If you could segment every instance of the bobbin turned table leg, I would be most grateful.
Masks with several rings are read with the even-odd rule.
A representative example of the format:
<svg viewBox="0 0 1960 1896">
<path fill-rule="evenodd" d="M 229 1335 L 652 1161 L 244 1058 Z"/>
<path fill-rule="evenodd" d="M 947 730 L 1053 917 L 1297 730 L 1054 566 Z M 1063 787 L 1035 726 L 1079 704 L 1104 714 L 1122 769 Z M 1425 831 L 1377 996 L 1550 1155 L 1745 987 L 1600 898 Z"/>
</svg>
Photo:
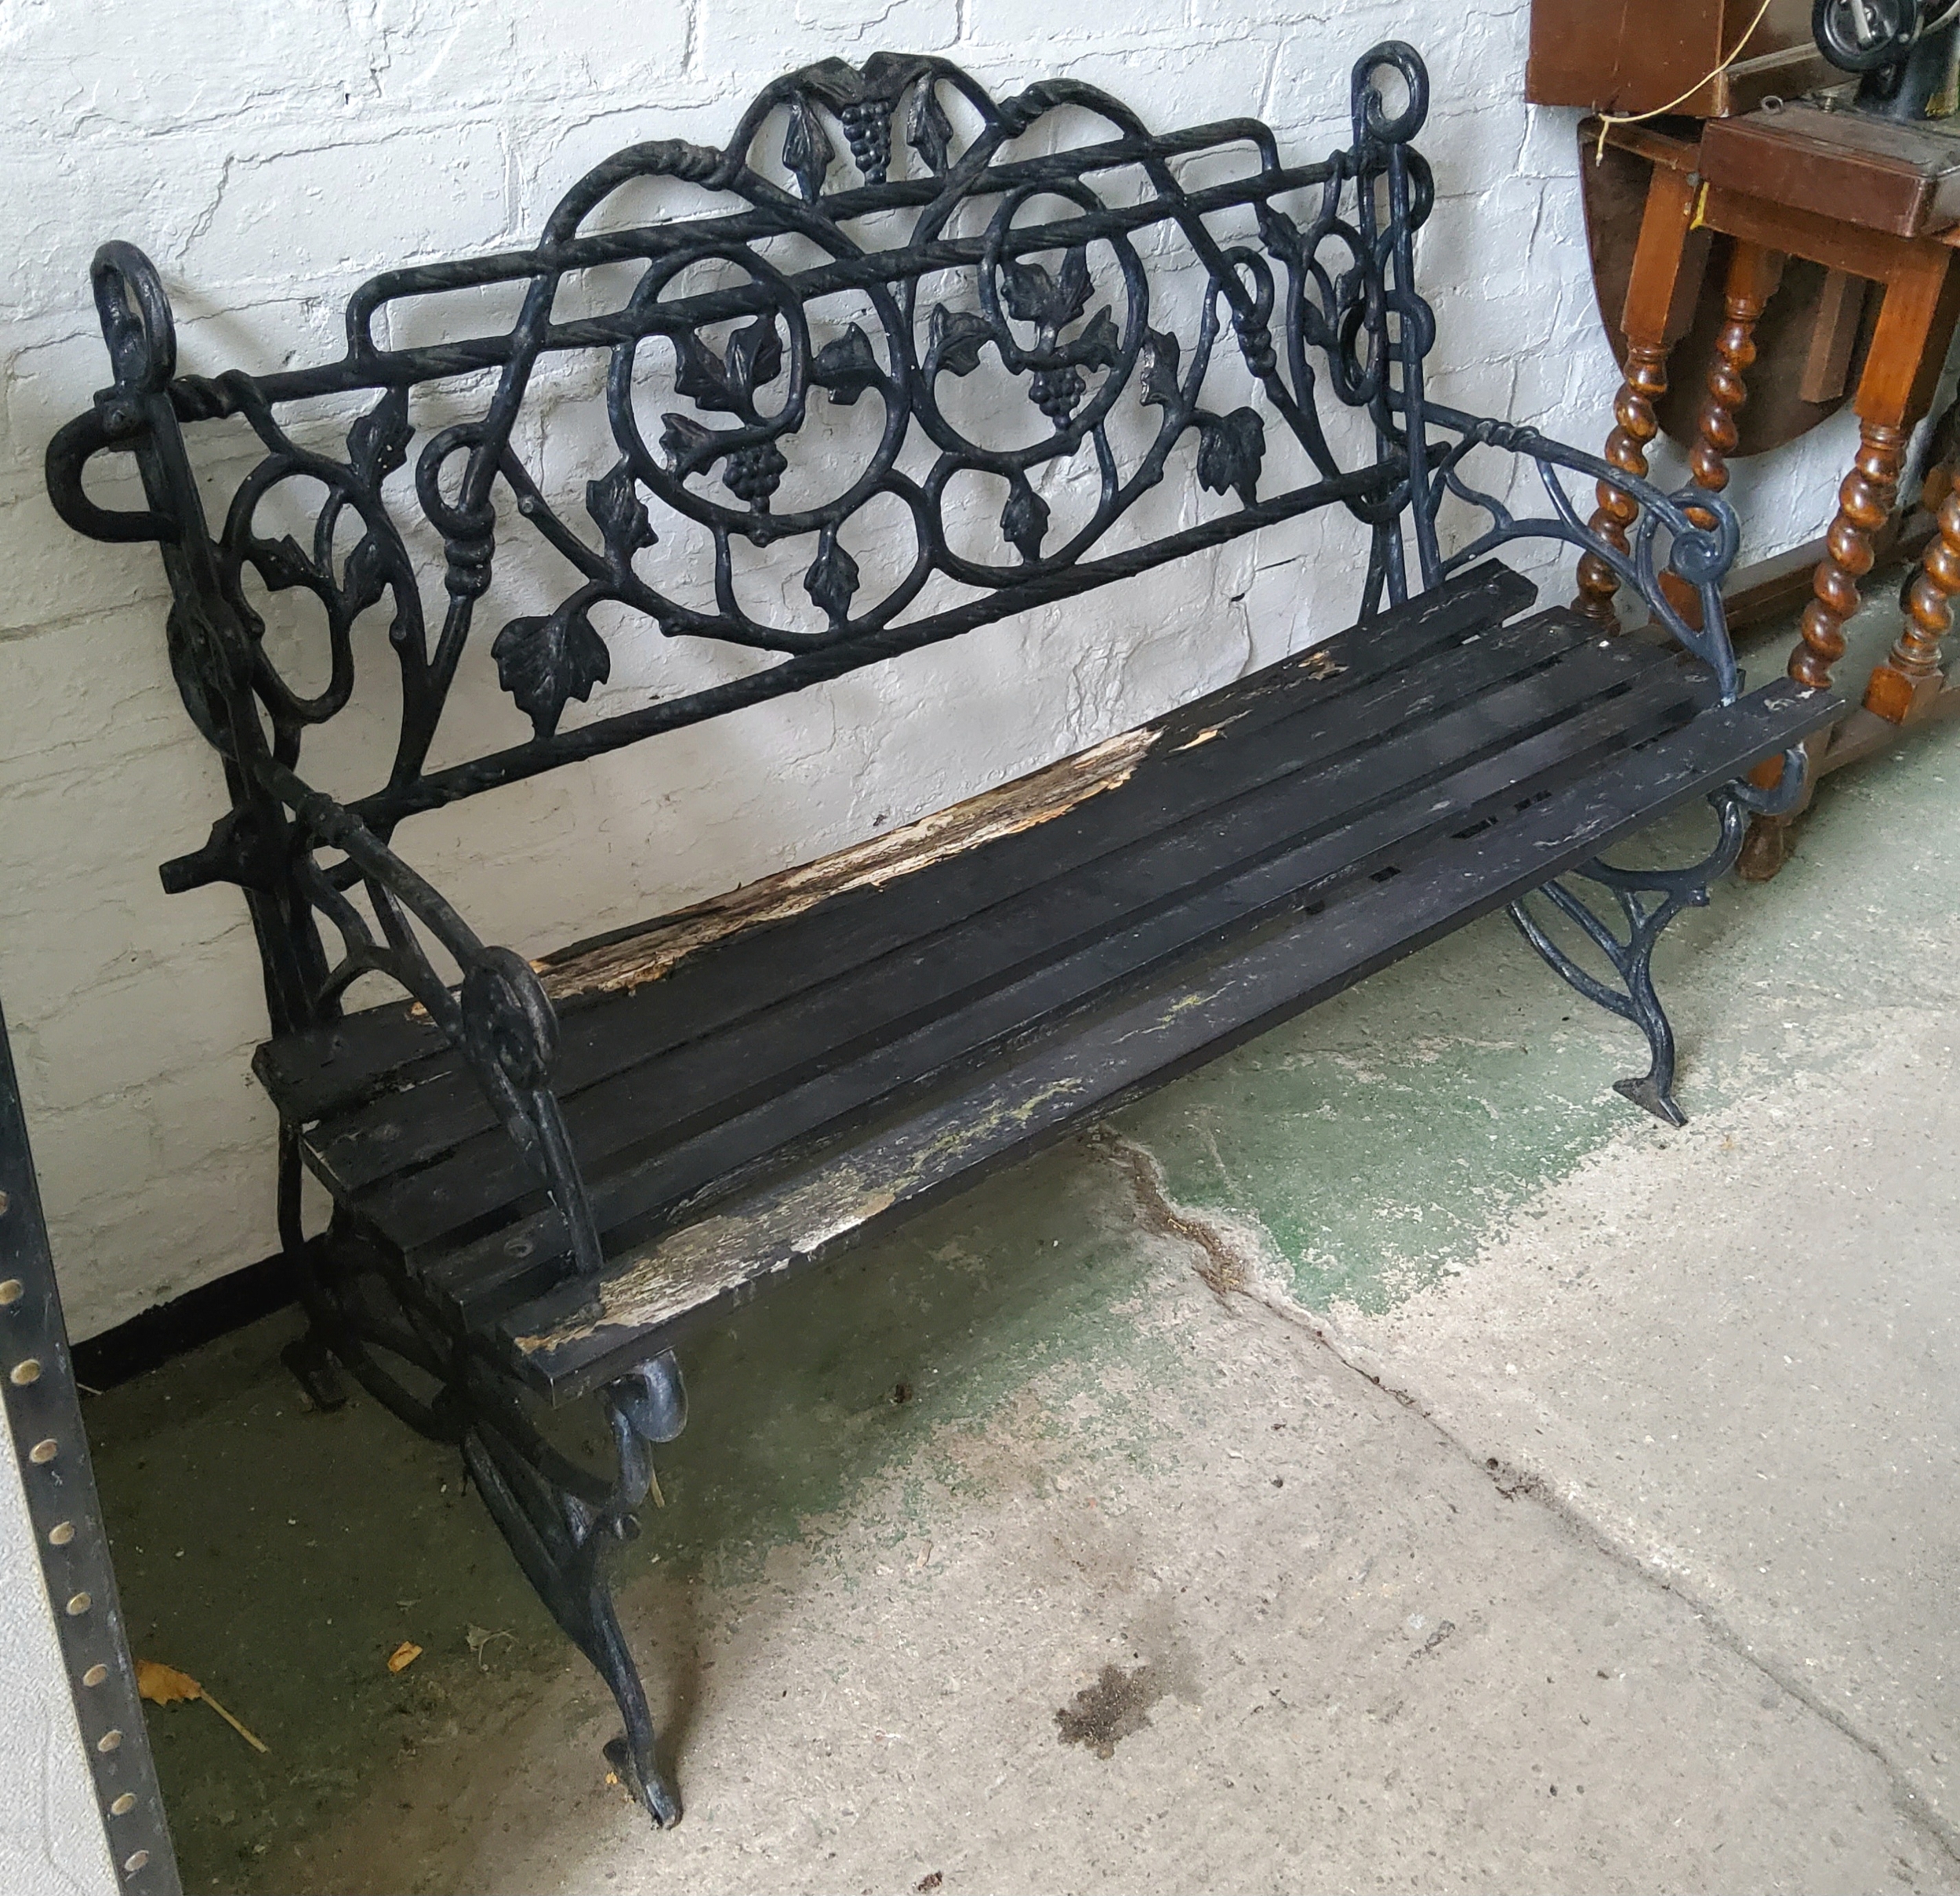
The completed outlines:
<svg viewBox="0 0 1960 1896">
<path fill-rule="evenodd" d="M 1838 507 L 1788 670 L 1798 683 L 1820 689 L 1831 684 L 1833 669 L 1846 649 L 1843 627 L 1860 605 L 1858 583 L 1874 564 L 1874 537 L 1891 515 L 1909 435 L 1928 409 L 1960 314 L 1960 277 L 1951 249 L 1925 242 L 1889 281 L 1854 405 L 1860 421 L 1860 444 L 1854 463 L 1839 489 Z M 1936 656 L 1947 585 L 1928 567 L 1924 595 L 1892 659 L 1874 671 L 1867 706 L 1889 717 L 1882 705 L 1926 701 L 1916 680 L 1922 666 L 1937 674 Z M 1791 826 L 1809 800 L 1807 790 L 1804 804 L 1788 815 L 1755 818 L 1737 871 L 1747 880 L 1765 881 L 1777 874 L 1789 854 Z M 1960 574 L 1948 549 L 1944 528 L 1926 555 L 1944 573 Z M 1827 739 L 1811 742 L 1811 785 L 1829 762 Z"/>
<path fill-rule="evenodd" d="M 1645 449 L 1659 430 L 1653 406 L 1667 391 L 1667 358 L 1689 325 L 1705 262 L 1707 234 L 1692 230 L 1694 191 L 1686 173 L 1657 165 L 1650 184 L 1621 321 L 1627 347 L 1623 380 L 1614 404 L 1615 423 L 1602 453 L 1613 467 L 1638 478 L 1650 472 Z M 1579 562 L 1574 609 L 1606 625 L 1617 623 L 1613 601 L 1620 581 L 1606 562 L 1588 553 Z M 1639 508 L 1629 494 L 1603 480 L 1596 487 L 1598 506 L 1589 523 L 1610 545 L 1625 551 Z"/>
<path fill-rule="evenodd" d="M 1924 551 L 1921 568 L 1906 592 L 1906 623 L 1887 659 L 1875 668 L 1867 683 L 1864 704 L 1867 710 L 1893 723 L 1904 723 L 1925 714 L 1947 688 L 1940 660 L 1940 645 L 1952 623 L 1950 599 L 1960 590 L 1960 489 L 1950 489 L 1937 513 L 1936 536 Z"/>
<path fill-rule="evenodd" d="M 1766 306 L 1780 282 L 1785 258 L 1778 252 L 1738 239 L 1733 246 L 1724 280 L 1724 325 L 1716 340 L 1715 359 L 1708 374 L 1706 397 L 1697 417 L 1697 438 L 1688 457 L 1694 484 L 1706 491 L 1719 493 L 1730 484 L 1728 459 L 1739 443 L 1736 416 L 1748 399 L 1745 375 L 1756 359 L 1755 329 Z M 1663 572 L 1661 583 L 1671 604 L 1692 625 L 1700 624 L 1700 601 L 1693 589 L 1671 572 Z M 1711 517 L 1703 515 L 1702 524 L 1713 525 Z"/>
</svg>

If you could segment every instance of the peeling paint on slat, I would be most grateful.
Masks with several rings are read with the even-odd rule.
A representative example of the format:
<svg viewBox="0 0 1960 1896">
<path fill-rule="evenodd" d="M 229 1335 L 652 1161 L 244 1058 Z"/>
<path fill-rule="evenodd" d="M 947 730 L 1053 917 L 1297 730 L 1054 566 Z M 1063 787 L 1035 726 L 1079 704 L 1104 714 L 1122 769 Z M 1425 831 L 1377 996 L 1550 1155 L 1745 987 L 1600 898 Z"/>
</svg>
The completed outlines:
<svg viewBox="0 0 1960 1896">
<path fill-rule="evenodd" d="M 884 884 L 1062 815 L 1088 799 L 1124 784 L 1158 739 L 1156 727 L 1133 729 L 1044 768 L 877 837 L 659 919 L 624 939 L 584 949 L 570 948 L 536 964 L 546 995 L 555 1003 L 630 990 L 662 978 L 687 957 L 746 930 L 797 915 L 837 895 Z"/>
<path fill-rule="evenodd" d="M 744 1211 L 717 1214 L 663 1237 L 595 1287 L 594 1302 L 580 1313 L 540 1333 L 515 1335 L 512 1341 L 526 1356 L 561 1351 L 608 1329 L 645 1332 L 677 1320 L 735 1285 L 748 1292 L 846 1239 L 891 1208 L 956 1178 L 989 1150 L 1012 1144 L 1055 1102 L 1080 1092 L 1087 1081 L 1072 1076 L 1033 1086 L 1025 1093 L 1000 1092 L 981 1109 L 940 1113 L 862 1153 L 840 1157 Z"/>
</svg>

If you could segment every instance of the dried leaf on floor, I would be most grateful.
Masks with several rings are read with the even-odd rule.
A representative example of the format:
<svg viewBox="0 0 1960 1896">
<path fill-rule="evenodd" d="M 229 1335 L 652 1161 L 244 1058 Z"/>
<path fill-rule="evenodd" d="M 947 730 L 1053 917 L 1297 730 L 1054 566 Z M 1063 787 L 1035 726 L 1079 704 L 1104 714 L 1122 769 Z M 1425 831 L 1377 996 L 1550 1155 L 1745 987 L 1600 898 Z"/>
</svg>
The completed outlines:
<svg viewBox="0 0 1960 1896">
<path fill-rule="evenodd" d="M 403 1640 L 387 1659 L 387 1667 L 391 1674 L 399 1674 L 416 1661 L 422 1654 L 423 1648 L 412 1642 Z"/>
<path fill-rule="evenodd" d="M 184 1673 L 152 1661 L 140 1659 L 136 1662 L 139 1696 L 151 1703 L 164 1705 L 201 1698 L 202 1691 L 197 1681 Z"/>
<path fill-rule="evenodd" d="M 265 1755 L 270 1748 L 201 1687 L 198 1682 L 184 1673 L 152 1661 L 137 1660 L 136 1673 L 140 1697 L 159 1705 L 199 1699 L 258 1752 Z"/>
</svg>

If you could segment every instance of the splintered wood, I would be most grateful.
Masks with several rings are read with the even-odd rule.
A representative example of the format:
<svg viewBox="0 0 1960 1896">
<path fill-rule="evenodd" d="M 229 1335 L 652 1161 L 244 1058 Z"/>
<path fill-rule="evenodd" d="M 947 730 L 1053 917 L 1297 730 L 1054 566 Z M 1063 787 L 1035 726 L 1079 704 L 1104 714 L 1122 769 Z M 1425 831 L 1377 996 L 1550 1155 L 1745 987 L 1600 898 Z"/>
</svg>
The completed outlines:
<svg viewBox="0 0 1960 1896">
<path fill-rule="evenodd" d="M 688 956 L 743 930 L 793 917 L 836 895 L 886 883 L 1062 815 L 1087 800 L 1125 783 L 1156 740 L 1158 731 L 1148 728 L 1126 732 L 1043 769 L 864 842 L 762 879 L 651 923 L 626 938 L 584 949 L 572 948 L 535 964 L 546 993 L 554 1002 L 626 990 L 660 979 Z"/>
<path fill-rule="evenodd" d="M 565 1350 L 610 1328 L 641 1333 L 676 1320 L 721 1293 L 744 1289 L 818 1256 L 899 1203 L 960 1175 L 981 1153 L 1013 1142 L 1018 1131 L 1052 1112 L 1087 1084 L 1073 1075 L 1021 1093 L 986 1086 L 891 1135 L 871 1150 L 822 1165 L 813 1175 L 761 1196 L 751 1209 L 713 1215 L 666 1236 L 596 1285 L 581 1312 L 543 1333 L 514 1335 L 514 1346 L 528 1355 Z"/>
</svg>

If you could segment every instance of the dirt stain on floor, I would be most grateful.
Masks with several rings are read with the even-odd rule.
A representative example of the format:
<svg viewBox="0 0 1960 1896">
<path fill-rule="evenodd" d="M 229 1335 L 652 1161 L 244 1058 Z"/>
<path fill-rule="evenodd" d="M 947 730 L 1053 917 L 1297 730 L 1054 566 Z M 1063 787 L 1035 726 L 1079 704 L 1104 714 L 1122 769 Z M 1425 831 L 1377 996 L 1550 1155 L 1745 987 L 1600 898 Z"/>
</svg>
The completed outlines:
<svg viewBox="0 0 1960 1896">
<path fill-rule="evenodd" d="M 1077 1693 L 1071 1705 L 1058 1709 L 1054 1715 L 1062 1742 L 1083 1745 L 1101 1759 L 1110 1759 L 1120 1740 L 1150 1726 L 1149 1709 L 1165 1695 L 1167 1687 L 1155 1665 L 1144 1663 L 1127 1672 L 1114 1664 L 1105 1664 L 1095 1682 Z"/>
</svg>

